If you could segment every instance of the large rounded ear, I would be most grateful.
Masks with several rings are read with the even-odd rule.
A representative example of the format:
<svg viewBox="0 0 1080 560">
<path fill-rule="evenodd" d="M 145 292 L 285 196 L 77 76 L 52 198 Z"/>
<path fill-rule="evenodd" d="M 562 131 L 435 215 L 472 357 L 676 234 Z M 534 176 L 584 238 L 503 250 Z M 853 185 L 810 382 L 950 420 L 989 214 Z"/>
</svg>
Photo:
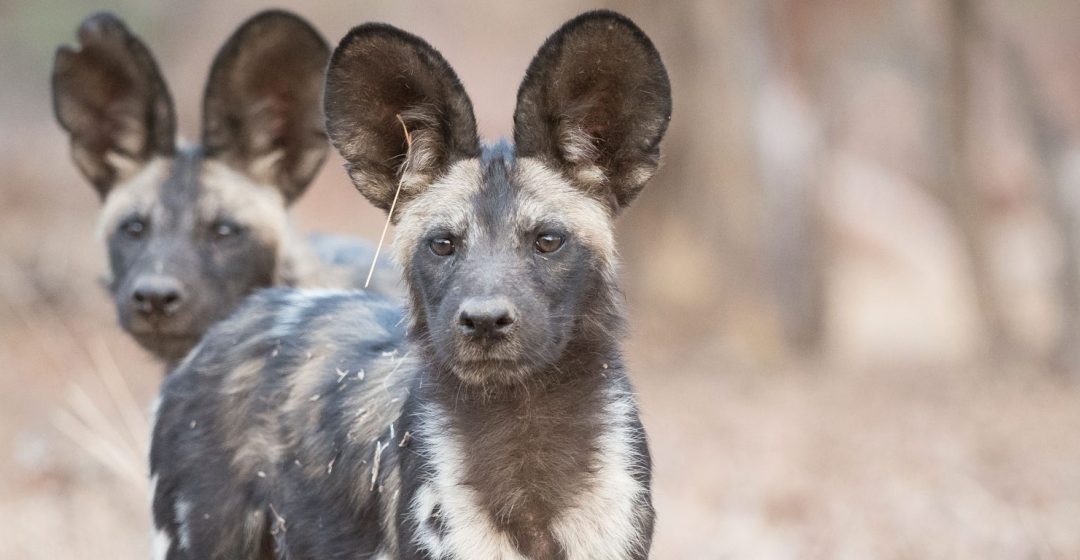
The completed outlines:
<svg viewBox="0 0 1080 560">
<path fill-rule="evenodd" d="M 260 182 L 278 187 L 289 203 L 300 196 L 313 178 L 324 160 L 328 149 L 321 106 L 321 91 L 324 73 L 329 56 L 329 46 L 318 32 L 298 16 L 284 11 L 265 11 L 254 16 L 239 27 L 216 55 L 206 86 L 203 103 L 203 147 L 208 157 L 218 158 Z"/>
<path fill-rule="evenodd" d="M 548 38 L 531 63 L 519 91 L 514 119 L 514 137 L 519 156 L 539 158 L 560 169 L 580 188 L 611 203 L 616 211 L 630 203 L 655 171 L 659 161 L 659 143 L 665 132 L 671 115 L 670 83 L 659 54 L 647 36 L 630 19 L 610 11 L 594 11 L 574 18 Z"/>
<path fill-rule="evenodd" d="M 53 104 L 56 118 L 70 137 L 74 162 L 103 199 L 116 183 L 130 176 L 155 155 L 170 155 L 174 153 L 176 128 L 173 104 L 164 81 L 147 47 L 112 14 L 97 14 L 83 21 L 77 32 L 78 48 L 63 46 L 56 51 L 52 75 Z"/>
<path fill-rule="evenodd" d="M 454 71 L 440 54 L 420 38 L 385 24 L 366 24 L 355 28 L 343 39 L 333 54 L 328 70 L 325 103 L 329 137 L 346 161 L 350 177 L 361 193 L 380 209 L 389 209 L 400 183 L 399 204 L 404 204 L 416 196 L 454 161 L 479 155 L 479 142 L 471 103 Z"/>
</svg>

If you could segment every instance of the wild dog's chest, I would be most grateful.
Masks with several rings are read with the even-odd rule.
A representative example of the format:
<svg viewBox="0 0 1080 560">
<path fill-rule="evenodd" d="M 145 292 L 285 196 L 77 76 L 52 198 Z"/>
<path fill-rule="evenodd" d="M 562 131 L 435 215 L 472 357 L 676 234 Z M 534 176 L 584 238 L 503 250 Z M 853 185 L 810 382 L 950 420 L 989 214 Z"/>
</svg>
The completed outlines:
<svg viewBox="0 0 1080 560">
<path fill-rule="evenodd" d="M 482 439 L 463 437 L 459 430 L 448 430 L 438 419 L 447 417 L 433 406 L 420 432 L 425 465 L 408 508 L 415 534 L 409 539 L 432 559 L 483 558 L 514 560 L 523 559 L 629 559 L 643 537 L 642 515 L 649 514 L 647 485 L 633 475 L 637 455 L 629 425 L 621 420 L 587 422 L 566 434 L 541 433 L 506 422 L 489 425 Z M 570 435 L 582 437 L 577 442 L 564 439 Z"/>
</svg>

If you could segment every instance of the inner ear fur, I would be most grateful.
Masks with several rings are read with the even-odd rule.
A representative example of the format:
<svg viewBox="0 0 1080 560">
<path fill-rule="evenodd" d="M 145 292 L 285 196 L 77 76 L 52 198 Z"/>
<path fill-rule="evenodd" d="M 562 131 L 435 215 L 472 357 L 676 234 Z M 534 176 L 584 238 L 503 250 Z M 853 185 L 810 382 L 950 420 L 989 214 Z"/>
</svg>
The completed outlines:
<svg viewBox="0 0 1080 560">
<path fill-rule="evenodd" d="M 360 192 L 377 207 L 388 211 L 400 182 L 401 190 L 398 204 L 406 204 L 456 160 L 478 156 L 480 148 L 472 105 L 458 77 L 440 53 L 420 38 L 386 24 L 364 24 L 353 29 L 340 43 L 332 55 L 327 74 L 325 101 L 328 131 L 331 141 L 345 159 L 349 175 Z M 408 147 L 402 121 L 410 136 L 412 147 Z"/>
<path fill-rule="evenodd" d="M 203 99 L 203 130 L 202 143 L 208 157 L 218 158 L 261 182 L 277 187 L 289 203 L 300 196 L 318 171 L 328 150 L 321 104 L 323 76 L 329 56 L 329 45 L 313 27 L 300 17 L 285 11 L 273 10 L 259 13 L 241 25 L 226 42 L 216 56 L 211 68 Z"/>
<path fill-rule="evenodd" d="M 172 155 L 175 151 L 176 124 L 173 103 L 164 80 L 148 48 L 114 14 L 95 14 L 83 21 L 77 31 L 78 47 L 61 46 L 55 54 L 51 81 L 55 116 L 70 137 L 73 160 L 103 199 L 116 183 L 132 174 L 155 155 Z"/>
<path fill-rule="evenodd" d="M 649 38 L 628 18 L 610 11 L 594 11 L 574 18 L 549 37 L 530 64 L 519 90 L 514 118 L 514 137 L 519 156 L 539 158 L 560 169 L 580 188 L 611 203 L 615 211 L 624 207 L 636 197 L 659 165 L 659 145 L 671 117 L 671 94 L 668 76 L 659 54 Z"/>
</svg>

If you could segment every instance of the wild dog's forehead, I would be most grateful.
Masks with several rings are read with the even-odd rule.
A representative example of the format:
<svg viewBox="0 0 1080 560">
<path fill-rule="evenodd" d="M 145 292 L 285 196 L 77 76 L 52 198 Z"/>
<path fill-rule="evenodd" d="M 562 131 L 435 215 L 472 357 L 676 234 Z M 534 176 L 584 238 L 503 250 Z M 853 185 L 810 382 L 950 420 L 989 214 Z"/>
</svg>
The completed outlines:
<svg viewBox="0 0 1080 560">
<path fill-rule="evenodd" d="M 287 226 L 286 203 L 279 190 L 271 186 L 260 184 L 226 163 L 211 159 L 203 163 L 200 173 L 200 191 L 195 205 L 201 221 L 209 223 L 217 219 L 226 219 L 234 221 L 247 228 L 256 236 L 265 241 L 276 243 L 285 238 Z"/>
<path fill-rule="evenodd" d="M 615 251 L 612 213 L 602 202 L 574 187 L 562 174 L 535 158 L 518 158 L 515 163 L 511 180 L 517 187 L 514 208 L 516 222 L 520 228 L 527 229 L 550 224 L 559 226 L 583 242 L 605 259 L 613 260 Z"/>
<path fill-rule="evenodd" d="M 558 228 L 583 242 L 603 259 L 614 262 L 615 254 L 611 212 L 602 202 L 576 188 L 559 172 L 535 158 L 515 158 L 508 150 L 497 150 L 497 154 L 459 161 L 400 211 L 396 242 L 399 262 L 408 262 L 408 256 L 427 235 L 440 230 L 469 238 L 484 230 L 497 235 L 504 233 L 521 233 L 544 227 Z"/>
<path fill-rule="evenodd" d="M 158 156 L 132 174 L 131 178 L 119 184 L 108 193 L 99 222 L 99 232 L 107 234 L 128 217 L 136 215 L 150 220 L 152 224 L 181 223 L 195 211 L 195 201 L 199 195 L 199 172 L 203 159 L 198 149 L 188 148 L 170 157 Z"/>
<path fill-rule="evenodd" d="M 403 263 L 407 262 L 410 254 L 422 239 L 432 231 L 440 229 L 458 232 L 466 230 L 473 210 L 473 196 L 480 191 L 482 184 L 482 169 L 479 159 L 472 158 L 456 162 L 417 197 L 403 208 L 399 210 L 395 239 L 395 249 L 399 262 Z"/>
<path fill-rule="evenodd" d="M 98 223 L 98 235 L 105 236 L 119 226 L 120 222 L 134 214 L 149 215 L 159 203 L 161 191 L 173 166 L 173 158 L 156 157 L 128 179 L 112 188 L 105 199 Z"/>
</svg>

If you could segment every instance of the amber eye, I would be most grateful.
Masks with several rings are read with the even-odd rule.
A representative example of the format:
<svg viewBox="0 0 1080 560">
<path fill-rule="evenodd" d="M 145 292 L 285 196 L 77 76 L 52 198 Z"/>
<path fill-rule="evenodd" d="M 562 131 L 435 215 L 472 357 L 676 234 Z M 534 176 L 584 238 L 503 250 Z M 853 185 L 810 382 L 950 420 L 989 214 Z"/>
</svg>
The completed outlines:
<svg viewBox="0 0 1080 560">
<path fill-rule="evenodd" d="M 136 217 L 137 218 L 131 218 L 125 221 L 120 225 L 119 230 L 128 237 L 135 239 L 140 238 L 146 231 L 148 227 L 146 222 L 144 219 Z"/>
<path fill-rule="evenodd" d="M 545 233 L 539 235 L 536 240 L 535 245 L 537 250 L 542 253 L 550 253 L 558 250 L 564 243 L 564 238 L 562 235 L 551 233 Z"/>
<path fill-rule="evenodd" d="M 430 240 L 429 245 L 430 249 L 435 255 L 444 257 L 452 255 L 455 251 L 455 245 L 452 239 L 446 238 L 437 238 Z"/>
</svg>

